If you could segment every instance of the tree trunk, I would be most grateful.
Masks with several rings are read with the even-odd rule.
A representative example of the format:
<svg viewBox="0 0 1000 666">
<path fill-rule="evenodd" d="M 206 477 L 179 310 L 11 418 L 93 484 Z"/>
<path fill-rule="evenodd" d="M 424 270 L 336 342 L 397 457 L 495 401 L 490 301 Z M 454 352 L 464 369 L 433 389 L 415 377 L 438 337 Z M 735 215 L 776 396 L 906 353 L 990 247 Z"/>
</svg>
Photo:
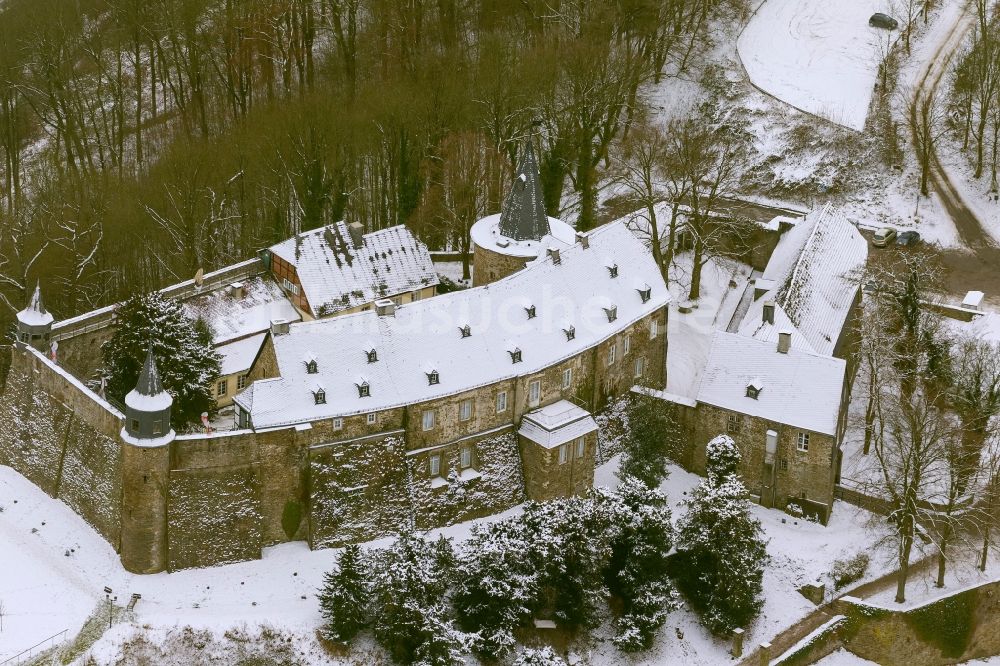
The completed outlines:
<svg viewBox="0 0 1000 666">
<path fill-rule="evenodd" d="M 700 298 L 700 286 L 702 267 L 702 260 L 704 252 L 704 243 L 699 234 L 696 239 L 694 249 L 694 261 L 692 269 L 691 285 L 689 291 L 688 300 L 695 301 Z"/>
</svg>

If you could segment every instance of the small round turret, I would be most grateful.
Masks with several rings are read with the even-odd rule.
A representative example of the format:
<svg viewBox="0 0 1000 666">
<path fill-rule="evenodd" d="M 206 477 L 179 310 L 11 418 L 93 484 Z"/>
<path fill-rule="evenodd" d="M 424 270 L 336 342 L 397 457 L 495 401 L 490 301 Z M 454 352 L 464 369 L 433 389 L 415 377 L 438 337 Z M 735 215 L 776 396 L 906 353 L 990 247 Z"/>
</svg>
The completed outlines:
<svg viewBox="0 0 1000 666">
<path fill-rule="evenodd" d="M 54 319 L 53 315 L 46 310 L 42 301 L 40 290 L 40 285 L 37 285 L 26 308 L 17 313 L 17 339 L 19 343 L 28 344 L 42 351 L 48 351 L 50 343 L 51 329 Z"/>
<path fill-rule="evenodd" d="M 129 440 L 160 440 L 172 438 L 174 434 L 170 426 L 170 420 L 173 398 L 162 386 L 153 354 L 151 348 L 147 354 L 137 385 L 125 398 L 126 420 L 122 436 Z"/>
</svg>

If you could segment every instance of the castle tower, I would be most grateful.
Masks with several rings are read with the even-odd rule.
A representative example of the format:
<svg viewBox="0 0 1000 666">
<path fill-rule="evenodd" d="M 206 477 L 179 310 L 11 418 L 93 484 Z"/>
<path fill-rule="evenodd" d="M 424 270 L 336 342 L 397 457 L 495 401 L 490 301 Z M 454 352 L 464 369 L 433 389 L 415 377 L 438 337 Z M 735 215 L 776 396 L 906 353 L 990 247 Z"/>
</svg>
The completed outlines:
<svg viewBox="0 0 1000 666">
<path fill-rule="evenodd" d="M 562 221 L 546 216 L 539 167 L 530 138 L 525 143 L 513 183 L 500 212 L 477 221 L 471 229 L 474 269 L 473 282 L 475 286 L 487 284 L 510 275 L 546 253 L 549 248 L 561 249 L 575 243 L 575 230 Z"/>
<path fill-rule="evenodd" d="M 147 354 L 137 385 L 125 398 L 125 424 L 120 434 L 124 442 L 122 449 L 122 524 L 120 554 L 123 565 L 127 570 L 137 573 L 153 573 L 167 570 L 167 492 L 170 470 L 170 445 L 176 435 L 169 425 L 173 398 L 162 385 L 151 349 Z"/>
<path fill-rule="evenodd" d="M 36 284 L 33 294 L 26 308 L 17 313 L 17 342 L 24 344 L 29 344 L 44 353 L 49 351 L 51 329 L 54 319 L 53 315 L 46 310 L 42 301 L 40 285 Z"/>
</svg>

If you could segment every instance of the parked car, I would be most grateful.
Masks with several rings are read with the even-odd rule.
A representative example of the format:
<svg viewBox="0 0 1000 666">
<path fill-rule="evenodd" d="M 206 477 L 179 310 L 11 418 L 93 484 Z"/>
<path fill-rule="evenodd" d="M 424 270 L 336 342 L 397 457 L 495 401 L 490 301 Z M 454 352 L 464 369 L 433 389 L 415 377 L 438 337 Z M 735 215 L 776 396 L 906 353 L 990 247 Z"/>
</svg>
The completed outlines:
<svg viewBox="0 0 1000 666">
<path fill-rule="evenodd" d="M 920 236 L 918 232 L 910 230 L 912 231 L 905 231 L 899 234 L 895 243 L 900 246 L 909 246 L 918 244 L 920 241 Z"/>
<path fill-rule="evenodd" d="M 875 232 L 872 243 L 875 247 L 885 247 L 891 244 L 897 237 L 897 232 L 895 229 L 888 227 L 883 227 Z"/>
<path fill-rule="evenodd" d="M 885 29 L 890 31 L 898 28 L 898 21 L 892 17 L 883 13 L 874 13 L 869 20 L 869 26 L 872 27 Z"/>
</svg>

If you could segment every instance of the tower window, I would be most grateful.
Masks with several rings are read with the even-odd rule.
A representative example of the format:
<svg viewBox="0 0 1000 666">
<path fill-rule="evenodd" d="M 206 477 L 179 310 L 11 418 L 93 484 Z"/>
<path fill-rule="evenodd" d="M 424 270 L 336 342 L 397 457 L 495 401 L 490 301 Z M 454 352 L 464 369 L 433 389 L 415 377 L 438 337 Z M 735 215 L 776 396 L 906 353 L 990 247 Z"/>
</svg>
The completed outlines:
<svg viewBox="0 0 1000 666">
<path fill-rule="evenodd" d="M 131 429 L 136 432 L 138 432 L 140 428 L 140 421 L 137 419 L 132 419 L 131 422 Z"/>
<path fill-rule="evenodd" d="M 160 435 L 164 433 L 163 429 L 162 420 L 157 419 L 152 422 L 152 435 Z"/>
</svg>

